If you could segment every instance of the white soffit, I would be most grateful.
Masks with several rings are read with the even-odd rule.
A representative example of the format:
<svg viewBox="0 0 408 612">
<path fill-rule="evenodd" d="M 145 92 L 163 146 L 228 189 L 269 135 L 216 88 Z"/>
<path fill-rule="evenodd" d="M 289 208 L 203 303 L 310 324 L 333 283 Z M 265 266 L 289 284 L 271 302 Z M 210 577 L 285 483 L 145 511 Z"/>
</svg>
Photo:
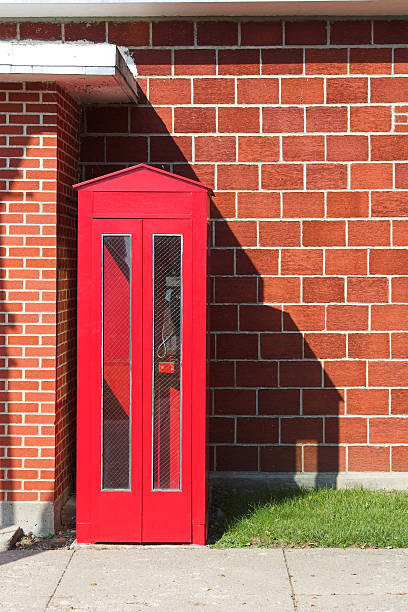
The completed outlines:
<svg viewBox="0 0 408 612">
<path fill-rule="evenodd" d="M 150 0 L 139 2 L 132 0 L 0 0 L 0 18 L 9 18 L 52 17 L 56 18 L 73 17 L 137 17 L 177 16 L 280 16 L 321 15 L 391 16 L 408 14 L 408 0 L 272 0 L 268 1 L 252 0 L 234 0 L 230 1 L 218 0 L 209 1 L 205 0 Z"/>
<path fill-rule="evenodd" d="M 126 52 L 113 44 L 65 43 L 26 42 L 0 42 L 0 81 L 55 81 L 71 94 L 73 98 L 83 103 L 96 102 L 123 102 L 136 101 L 136 66 Z"/>
</svg>

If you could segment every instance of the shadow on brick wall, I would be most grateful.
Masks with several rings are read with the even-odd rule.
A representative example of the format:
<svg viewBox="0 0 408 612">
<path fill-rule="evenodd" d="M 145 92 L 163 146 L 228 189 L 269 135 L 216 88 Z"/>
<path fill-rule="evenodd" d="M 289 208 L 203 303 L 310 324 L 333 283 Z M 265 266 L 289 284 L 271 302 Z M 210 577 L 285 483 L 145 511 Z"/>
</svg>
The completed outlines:
<svg viewBox="0 0 408 612">
<path fill-rule="evenodd" d="M 312 474 L 311 484 L 335 485 L 337 472 L 344 469 L 344 448 L 339 446 L 338 416 L 343 410 L 342 390 L 338 390 L 322 366 L 320 359 L 330 358 L 330 348 L 312 334 L 312 330 L 324 330 L 325 321 L 316 321 L 314 307 L 297 303 L 288 306 L 291 277 L 278 276 L 275 255 L 279 245 L 270 249 L 248 248 L 225 219 L 235 217 L 235 205 L 225 205 L 225 193 L 216 194 L 211 202 L 212 238 L 210 271 L 211 279 L 211 369 L 212 403 L 210 416 L 211 468 L 219 472 L 259 473 L 260 485 L 266 473 L 281 475 L 282 486 L 296 485 L 295 472 L 308 472 Z M 165 123 L 141 93 L 140 106 L 90 107 L 86 109 L 81 153 L 82 179 L 88 179 L 142 162 L 201 181 L 206 179 L 181 148 L 179 137 L 172 138 Z M 245 191 L 240 185 L 238 175 L 235 190 Z"/>
</svg>

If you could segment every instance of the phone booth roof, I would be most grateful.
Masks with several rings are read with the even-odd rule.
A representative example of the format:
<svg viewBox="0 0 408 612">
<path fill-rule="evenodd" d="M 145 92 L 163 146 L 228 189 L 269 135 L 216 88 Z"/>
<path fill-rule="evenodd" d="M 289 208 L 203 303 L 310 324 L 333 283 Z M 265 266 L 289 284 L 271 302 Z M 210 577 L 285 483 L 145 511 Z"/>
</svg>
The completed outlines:
<svg viewBox="0 0 408 612">
<path fill-rule="evenodd" d="M 212 193 L 212 188 L 197 181 L 145 164 L 139 164 L 137 165 L 123 169 L 73 185 L 74 189 L 90 191 L 132 191 L 165 192 L 194 192 L 205 190 Z"/>
</svg>

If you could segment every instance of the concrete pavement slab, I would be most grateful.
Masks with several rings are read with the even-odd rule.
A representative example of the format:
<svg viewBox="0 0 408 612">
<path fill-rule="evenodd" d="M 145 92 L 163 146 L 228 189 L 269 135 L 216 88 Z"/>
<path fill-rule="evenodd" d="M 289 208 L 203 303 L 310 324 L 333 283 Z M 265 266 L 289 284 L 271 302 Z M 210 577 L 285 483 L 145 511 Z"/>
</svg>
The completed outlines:
<svg viewBox="0 0 408 612">
<path fill-rule="evenodd" d="M 314 610 L 351 610 L 384 612 L 389 611 L 408 610 L 408 551 L 399 549 L 390 550 L 354 549 L 292 549 L 285 552 L 299 611 Z"/>
<path fill-rule="evenodd" d="M 43 612 L 54 591 L 63 572 L 74 552 L 66 550 L 56 550 L 37 552 L 27 550 L 14 550 L 0 553 L 0 612 Z"/>
<path fill-rule="evenodd" d="M 121 612 L 126 609 L 135 612 L 153 610 L 160 612 L 192 612 L 203 607 L 206 611 L 229 612 L 241 610 L 264 612 L 291 612 L 293 608 L 289 581 L 282 551 L 277 549 L 219 550 L 204 548 L 158 548 L 151 547 L 131 549 L 77 549 L 46 612 L 60 612 L 74 609 L 78 612 Z"/>
</svg>

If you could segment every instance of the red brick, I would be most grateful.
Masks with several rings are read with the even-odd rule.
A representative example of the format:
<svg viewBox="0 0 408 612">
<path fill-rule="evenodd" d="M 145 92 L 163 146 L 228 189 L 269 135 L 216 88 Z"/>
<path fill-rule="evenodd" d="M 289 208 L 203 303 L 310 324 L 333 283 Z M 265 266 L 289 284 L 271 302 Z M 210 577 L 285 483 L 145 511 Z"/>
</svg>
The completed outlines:
<svg viewBox="0 0 408 612">
<path fill-rule="evenodd" d="M 309 164 L 307 167 L 307 189 L 345 189 L 347 186 L 347 166 L 340 164 Z"/>
<path fill-rule="evenodd" d="M 239 250 L 236 254 L 236 273 L 238 274 L 278 274 L 278 262 L 279 254 L 277 250 L 267 249 L 249 249 L 247 250 Z"/>
<path fill-rule="evenodd" d="M 367 106 L 363 107 L 350 107 L 350 130 L 352 131 L 363 132 L 390 131 L 392 124 L 391 107 L 381 106 Z"/>
<path fill-rule="evenodd" d="M 282 155 L 284 161 L 313 161 L 324 160 L 325 156 L 325 140 L 323 136 L 284 136 L 282 139 Z"/>
<path fill-rule="evenodd" d="M 214 408 L 215 414 L 240 415 L 248 415 L 255 414 L 256 410 L 256 392 L 248 389 L 216 389 L 214 392 Z"/>
<path fill-rule="evenodd" d="M 379 192 L 372 194 L 372 215 L 379 217 L 390 217 L 408 216 L 408 192 Z"/>
<path fill-rule="evenodd" d="M 262 113 L 262 128 L 264 133 L 299 132 L 304 132 L 304 109 L 296 107 L 288 108 L 263 108 Z"/>
<path fill-rule="evenodd" d="M 20 38 L 23 39 L 52 40 L 61 40 L 61 24 L 48 22 L 20 22 Z M 64 25 L 66 29 L 68 24 Z"/>
<path fill-rule="evenodd" d="M 390 361 L 377 361 L 373 362 L 369 362 L 369 386 L 398 387 L 405 387 L 408 373 L 408 362 Z"/>
<path fill-rule="evenodd" d="M 258 334 L 217 334 L 216 344 L 217 346 L 217 359 L 256 359 L 258 355 Z"/>
<path fill-rule="evenodd" d="M 171 105 L 178 104 L 191 104 L 191 88 L 190 79 L 185 79 L 177 78 L 175 79 L 153 79 L 150 81 L 149 100 L 151 104 Z"/>
<path fill-rule="evenodd" d="M 348 221 L 348 244 L 351 246 L 366 246 L 370 245 L 377 246 L 384 246 L 390 244 L 390 221 L 379 221 L 365 220 L 363 221 Z"/>
<path fill-rule="evenodd" d="M 241 46 L 273 46 L 282 44 L 282 22 L 278 21 L 268 21 L 250 21 L 241 23 Z"/>
<path fill-rule="evenodd" d="M 351 446 L 348 450 L 348 470 L 354 472 L 390 471 L 390 447 L 381 447 Z"/>
<path fill-rule="evenodd" d="M 194 23 L 187 21 L 160 21 L 152 23 L 152 44 L 159 46 L 177 46 L 194 45 Z"/>
<path fill-rule="evenodd" d="M 408 333 L 392 333 L 391 336 L 391 354 L 392 358 L 399 359 L 408 359 Z"/>
<path fill-rule="evenodd" d="M 5 22 L 0 24 L 0 39 L 4 40 L 9 39 L 17 38 L 17 24 L 15 23 L 9 22 Z"/>
<path fill-rule="evenodd" d="M 303 230 L 302 241 L 304 246 L 340 246 L 345 245 L 345 221 L 303 221 Z"/>
<path fill-rule="evenodd" d="M 388 302 L 388 279 L 384 278 L 368 277 L 351 277 L 347 279 L 347 302 L 365 302 L 369 303 L 382 302 Z"/>
<path fill-rule="evenodd" d="M 370 419 L 370 443 L 402 443 L 406 444 L 408 441 L 408 419 L 398 418 L 378 418 Z"/>
<path fill-rule="evenodd" d="M 284 414 L 297 415 L 300 411 L 300 391 L 297 389 L 260 389 L 258 393 L 258 408 L 259 414 L 278 415 L 286 415 Z"/>
<path fill-rule="evenodd" d="M 379 274 L 408 275 L 408 252 L 404 249 L 376 249 L 370 251 L 370 274 Z"/>
<path fill-rule="evenodd" d="M 283 443 L 295 444 L 306 443 L 323 443 L 323 419 L 319 418 L 298 418 L 285 418 L 281 419 L 281 438 Z"/>
<path fill-rule="evenodd" d="M 379 163 L 377 164 L 371 163 L 365 164 L 352 164 L 351 169 L 351 189 L 386 189 L 392 187 L 393 177 L 393 171 L 392 164 L 385 164 Z"/>
<path fill-rule="evenodd" d="M 306 130 L 309 132 L 342 132 L 347 131 L 348 122 L 347 107 L 332 107 L 316 106 L 306 108 Z"/>
<path fill-rule="evenodd" d="M 277 387 L 277 366 L 276 362 L 258 361 L 253 361 L 239 362 L 236 363 L 236 382 L 237 386 L 248 387 Z"/>
<path fill-rule="evenodd" d="M 346 338 L 345 334 L 321 333 L 304 334 L 304 354 L 305 358 L 314 358 L 323 359 L 334 358 L 338 359 L 346 356 Z"/>
<path fill-rule="evenodd" d="M 131 51 L 131 55 L 136 63 L 139 75 L 171 75 L 171 50 L 152 49 L 137 50 Z M 189 55 L 193 51 L 188 51 Z"/>
<path fill-rule="evenodd" d="M 393 223 L 393 244 L 399 246 L 404 246 L 408 245 L 408 222 L 406 221 L 395 220 Z"/>
<path fill-rule="evenodd" d="M 293 275 L 296 274 L 304 275 L 305 274 L 310 275 L 314 274 L 321 275 L 323 272 L 323 254 L 322 250 L 301 249 L 292 249 L 288 250 L 282 250 L 281 273 Z"/>
<path fill-rule="evenodd" d="M 347 414 L 388 414 L 389 395 L 388 390 L 382 389 L 347 389 Z"/>
<path fill-rule="evenodd" d="M 303 164 L 278 164 L 268 165 L 266 164 L 262 166 L 262 188 L 265 189 L 277 190 L 288 189 L 303 189 L 303 185 L 304 181 L 303 176 Z"/>
<path fill-rule="evenodd" d="M 229 275 L 233 275 L 234 271 L 234 249 L 214 249 L 210 252 L 209 263 L 209 274 L 214 275 L 221 275 L 225 274 Z"/>
<path fill-rule="evenodd" d="M 362 443 L 367 443 L 367 420 L 364 418 L 351 418 L 343 417 L 341 418 L 327 418 L 325 423 L 326 433 L 326 443 L 349 443 L 351 444 Z"/>
<path fill-rule="evenodd" d="M 343 399 L 339 391 L 333 388 L 334 389 L 303 389 L 303 415 L 336 415 L 344 413 L 344 404 Z"/>
<path fill-rule="evenodd" d="M 305 70 L 306 74 L 321 74 L 326 75 L 347 74 L 348 66 L 348 61 L 347 57 L 348 53 L 346 49 L 324 48 L 326 49 L 306 49 L 305 56 Z"/>
<path fill-rule="evenodd" d="M 392 278 L 392 296 L 391 300 L 394 302 L 408 302 L 408 278 Z"/>
<path fill-rule="evenodd" d="M 327 308 L 327 328 L 330 330 L 364 330 L 368 329 L 368 306 L 362 305 L 329 305 Z"/>
<path fill-rule="evenodd" d="M 288 21 L 285 24 L 285 45 L 325 45 L 327 42 L 327 25 L 326 21 L 296 21 L 292 22 Z"/>
<path fill-rule="evenodd" d="M 300 446 L 262 446 L 260 449 L 260 470 L 263 472 L 288 472 L 286 471 L 298 472 L 302 471 L 302 459 L 301 454 L 302 450 Z"/>
<path fill-rule="evenodd" d="M 342 360 L 340 361 L 326 361 L 324 365 L 324 387 L 331 387 L 340 388 L 343 387 L 360 387 L 366 385 L 366 361 L 348 361 Z"/>
<path fill-rule="evenodd" d="M 108 22 L 108 42 L 124 46 L 145 46 L 149 45 L 149 22 Z"/>
<path fill-rule="evenodd" d="M 368 136 L 327 136 L 327 161 L 363 161 L 368 160 Z"/>
<path fill-rule="evenodd" d="M 406 102 L 408 94 L 408 78 L 404 77 L 385 77 L 383 78 L 377 78 L 371 79 L 371 102 Z"/>
<path fill-rule="evenodd" d="M 352 78 L 328 78 L 326 84 L 326 101 L 328 104 L 349 103 L 363 103 L 368 102 L 368 78 L 354 77 Z"/>
<path fill-rule="evenodd" d="M 210 417 L 209 422 L 209 443 L 234 443 L 234 438 L 235 420 L 231 418 Z"/>
<path fill-rule="evenodd" d="M 274 74 L 274 75 L 295 74 L 303 74 L 303 53 L 302 49 L 262 49 L 262 65 L 261 69 L 263 75 Z"/>
<path fill-rule="evenodd" d="M 392 471 L 408 471 L 408 446 L 391 446 L 392 466 Z"/>
<path fill-rule="evenodd" d="M 254 165 L 235 164 L 233 165 L 219 165 L 217 171 L 218 180 L 217 183 L 218 189 L 228 190 L 230 189 L 245 190 L 247 189 L 254 190 L 258 189 L 258 167 Z"/>
<path fill-rule="evenodd" d="M 150 158 L 152 162 L 185 161 L 186 158 L 191 160 L 192 148 L 192 142 L 191 137 L 181 136 L 182 137 L 160 136 L 152 136 L 150 139 Z"/>
<path fill-rule="evenodd" d="M 237 419 L 237 443 L 267 444 L 276 443 L 278 440 L 278 419 L 266 417 L 251 417 L 247 418 L 241 417 Z"/>
<path fill-rule="evenodd" d="M 172 113 L 171 108 L 164 107 L 155 109 L 151 108 L 136 107 L 131 109 L 131 131 L 135 133 L 148 134 L 167 134 L 172 131 Z"/>
<path fill-rule="evenodd" d="M 319 218 L 324 216 L 324 194 L 321 192 L 290 192 L 286 193 L 283 193 L 283 217 L 296 218 L 306 218 L 315 217 Z"/>
<path fill-rule="evenodd" d="M 258 471 L 258 450 L 257 446 L 224 446 L 218 445 L 216 448 L 216 465 L 217 471 L 235 471 L 239 470 L 250 471 Z"/>
<path fill-rule="evenodd" d="M 279 102 L 279 83 L 278 79 L 264 78 L 250 78 L 246 77 L 237 81 L 237 104 L 271 104 Z"/>
<path fill-rule="evenodd" d="M 259 223 L 259 242 L 261 246 L 300 246 L 300 223 L 296 221 L 265 221 Z"/>
<path fill-rule="evenodd" d="M 392 49 L 388 48 L 358 48 L 350 50 L 350 74 L 391 74 L 392 58 Z"/>
<path fill-rule="evenodd" d="M 400 160 L 408 159 L 408 135 L 391 135 L 381 136 L 371 136 L 371 156 L 372 160 L 385 161 L 389 160 L 392 161 L 396 159 L 402 159 Z"/>
<path fill-rule="evenodd" d="M 306 303 L 321 303 L 344 302 L 344 279 L 325 277 L 320 278 L 318 277 L 314 277 L 310 278 L 303 278 L 303 301 Z"/>
<path fill-rule="evenodd" d="M 218 75 L 258 75 L 260 72 L 260 51 L 257 49 L 235 49 L 233 50 L 219 50 L 218 55 Z"/>
<path fill-rule="evenodd" d="M 235 161 L 236 157 L 236 140 L 234 136 L 204 136 L 195 138 L 195 161 Z M 235 216 L 235 212 L 234 214 L 231 216 Z"/>
<path fill-rule="evenodd" d="M 189 49 L 187 50 L 174 50 L 174 71 L 175 75 L 185 75 L 189 76 L 200 75 L 216 75 L 216 61 L 215 50 L 205 49 Z"/>
<path fill-rule="evenodd" d="M 371 325 L 373 330 L 396 330 L 405 329 L 405 327 L 408 323 L 408 306 L 397 304 L 389 304 L 387 305 L 373 305 L 371 315 Z"/>
<path fill-rule="evenodd" d="M 218 132 L 236 133 L 259 132 L 260 125 L 259 110 L 258 108 L 250 107 L 220 107 L 218 110 Z"/>
<path fill-rule="evenodd" d="M 399 414 L 408 415 L 408 389 L 391 389 L 391 414 Z"/>
<path fill-rule="evenodd" d="M 215 223 L 215 240 L 216 246 L 256 246 L 257 242 L 257 229 L 256 222 L 252 221 L 220 221 Z"/>
<path fill-rule="evenodd" d="M 126 162 L 130 159 L 135 162 L 139 161 L 143 163 L 147 158 L 147 139 L 143 137 L 131 136 L 109 136 L 106 140 L 106 155 L 107 161 L 114 162 Z"/>
<path fill-rule="evenodd" d="M 367 192 L 329 192 L 327 195 L 327 216 L 336 218 L 367 217 L 369 212 L 369 200 Z"/>
<path fill-rule="evenodd" d="M 279 160 L 280 151 L 279 138 L 277 137 L 257 136 L 240 136 L 238 139 L 238 160 L 243 162 L 246 161 L 259 161 L 266 162 Z"/>
<path fill-rule="evenodd" d="M 106 37 L 105 26 L 105 22 L 77 22 L 73 23 L 67 23 L 64 25 L 65 37 L 65 41 L 70 41 L 85 40 L 95 42 L 105 42 Z"/>
<path fill-rule="evenodd" d="M 403 189 L 408 188 L 408 164 L 395 164 L 395 187 L 398 189 Z"/>
<path fill-rule="evenodd" d="M 235 102 L 235 84 L 233 79 L 205 78 L 194 79 L 194 104 L 229 104 Z"/>
<path fill-rule="evenodd" d="M 205 46 L 209 45 L 216 46 L 225 46 L 236 45 L 238 41 L 238 26 L 237 22 L 227 21 L 199 21 L 197 24 L 197 44 Z"/>
<path fill-rule="evenodd" d="M 298 278 L 264 277 L 260 282 L 260 300 L 261 300 L 267 303 L 289 303 L 300 302 L 300 279 Z"/>
<path fill-rule="evenodd" d="M 300 78 L 282 78 L 281 84 L 282 90 L 281 96 L 282 100 L 282 104 L 324 104 L 324 79 L 318 78 Z"/>
<path fill-rule="evenodd" d="M 302 348 L 303 342 L 301 334 L 279 333 L 267 334 L 265 333 L 260 336 L 261 359 L 279 359 L 302 359 Z"/>
<path fill-rule="evenodd" d="M 330 43 L 336 45 L 348 45 L 371 44 L 371 22 L 369 21 L 355 20 L 357 21 L 344 20 L 346 21 L 335 21 L 330 24 Z"/>
<path fill-rule="evenodd" d="M 174 110 L 174 132 L 189 132 L 193 133 L 202 132 L 215 132 L 216 121 L 215 114 L 215 108 L 196 107 L 190 108 L 176 107 Z"/>
<path fill-rule="evenodd" d="M 334 447 L 318 445 L 309 446 L 304 446 L 304 471 L 319 472 L 331 471 L 330 472 L 346 471 L 345 447 Z"/>
<path fill-rule="evenodd" d="M 371 359 L 389 358 L 390 354 L 390 347 L 389 336 L 388 334 L 358 333 L 349 334 L 348 351 L 348 355 L 350 358 Z"/>
<path fill-rule="evenodd" d="M 325 307 L 322 305 L 292 305 L 284 307 L 283 326 L 284 330 L 292 331 L 321 330 L 325 329 Z"/>
<path fill-rule="evenodd" d="M 264 193 L 242 192 L 238 194 L 238 217 L 245 218 L 257 218 L 280 217 L 280 198 L 278 193 Z"/>
<path fill-rule="evenodd" d="M 374 21 L 374 44 L 405 44 L 407 39 L 408 31 L 408 25 L 406 21 L 388 20 L 390 21 Z"/>
<path fill-rule="evenodd" d="M 257 301 L 257 281 L 256 277 L 246 278 L 232 278 L 217 278 L 215 285 L 215 298 L 217 303 L 248 303 Z"/>
<path fill-rule="evenodd" d="M 245 331 L 281 331 L 282 327 L 282 314 L 280 310 L 275 307 L 266 306 L 264 305 L 248 306 L 240 305 L 240 330 Z"/>
</svg>

